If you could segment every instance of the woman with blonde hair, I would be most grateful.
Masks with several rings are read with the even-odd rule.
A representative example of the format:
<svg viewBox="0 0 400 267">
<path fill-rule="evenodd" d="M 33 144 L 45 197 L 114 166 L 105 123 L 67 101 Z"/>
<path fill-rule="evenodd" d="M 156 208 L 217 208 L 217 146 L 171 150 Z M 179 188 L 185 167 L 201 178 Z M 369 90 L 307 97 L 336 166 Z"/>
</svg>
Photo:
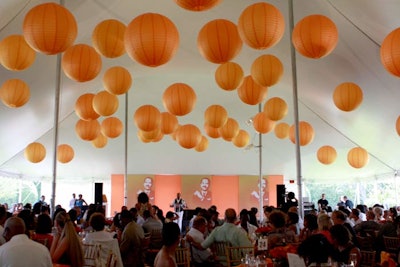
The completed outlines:
<svg viewBox="0 0 400 267">
<path fill-rule="evenodd" d="M 54 225 L 58 232 L 54 235 L 54 239 L 50 251 L 53 263 L 63 264 L 70 265 L 75 267 L 79 267 L 83 266 L 84 261 L 82 248 L 81 243 L 77 234 L 73 223 L 70 219 L 69 215 L 64 211 L 62 211 L 57 214 L 55 218 Z"/>
<path fill-rule="evenodd" d="M 318 228 L 318 233 L 324 235 L 331 244 L 333 244 L 333 240 L 331 234 L 329 230 L 333 225 L 333 223 L 329 215 L 322 213 L 321 212 L 318 216 L 317 220 Z"/>
</svg>

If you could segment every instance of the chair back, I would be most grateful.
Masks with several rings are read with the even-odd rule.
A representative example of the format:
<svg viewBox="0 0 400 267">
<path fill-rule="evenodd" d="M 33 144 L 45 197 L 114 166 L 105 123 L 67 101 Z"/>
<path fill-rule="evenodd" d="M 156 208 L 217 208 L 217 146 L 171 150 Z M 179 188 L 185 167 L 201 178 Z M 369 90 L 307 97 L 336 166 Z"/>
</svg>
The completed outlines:
<svg viewBox="0 0 400 267">
<path fill-rule="evenodd" d="M 162 228 L 160 229 L 152 229 L 150 233 L 150 242 L 149 247 L 153 249 L 159 249 L 161 248 L 163 244 L 162 237 Z"/>
<path fill-rule="evenodd" d="M 374 267 L 376 264 L 376 251 L 372 251 L 360 250 L 361 255 L 361 259 L 360 262 L 359 267 Z"/>
<path fill-rule="evenodd" d="M 188 267 L 190 267 L 190 253 L 189 248 L 185 248 L 187 247 L 183 248 L 176 248 L 175 253 L 175 255 L 177 266 Z"/>
<path fill-rule="evenodd" d="M 383 238 L 385 249 L 387 252 L 396 254 L 399 252 L 400 246 L 400 239 L 399 237 L 395 237 L 383 236 Z"/>
<path fill-rule="evenodd" d="M 107 259 L 106 266 L 107 267 L 117 267 L 118 259 L 114 252 L 111 249 L 110 251 Z"/>
<path fill-rule="evenodd" d="M 373 251 L 374 250 L 375 238 L 371 236 L 361 237 L 363 236 L 357 236 L 358 247 L 362 250 L 371 251 Z"/>
<path fill-rule="evenodd" d="M 82 244 L 83 249 L 84 261 L 84 265 L 82 266 L 89 267 L 94 267 L 101 266 L 101 256 L 100 258 L 101 250 L 101 245 L 99 244 Z"/>
<path fill-rule="evenodd" d="M 226 246 L 226 252 L 227 266 L 229 267 L 239 265 L 241 264 L 241 260 L 243 257 L 244 259 L 246 255 L 254 256 L 254 254 L 255 250 L 253 246 L 237 247 Z"/>
</svg>

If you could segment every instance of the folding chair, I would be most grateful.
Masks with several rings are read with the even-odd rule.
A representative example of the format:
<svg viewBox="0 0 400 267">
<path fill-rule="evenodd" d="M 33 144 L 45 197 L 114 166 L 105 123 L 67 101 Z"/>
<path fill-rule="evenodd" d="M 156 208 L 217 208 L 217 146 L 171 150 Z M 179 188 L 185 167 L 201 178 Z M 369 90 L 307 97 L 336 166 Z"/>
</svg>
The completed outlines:
<svg viewBox="0 0 400 267">
<path fill-rule="evenodd" d="M 215 261 L 216 265 L 223 266 L 227 266 L 227 263 L 226 248 L 231 246 L 230 242 L 221 241 L 217 241 L 212 244 L 211 249 L 215 257 Z"/>
<path fill-rule="evenodd" d="M 244 259 L 246 255 L 250 255 L 254 256 L 254 254 L 255 250 L 253 246 L 239 247 L 232 247 L 228 246 L 227 248 L 226 246 L 226 252 L 227 266 L 229 267 L 239 265 L 241 264 L 241 260 L 243 257 Z"/>
<path fill-rule="evenodd" d="M 361 255 L 361 259 L 360 262 L 359 267 L 374 267 L 376 264 L 376 251 L 372 251 L 360 250 Z"/>
<path fill-rule="evenodd" d="M 100 265 L 101 263 L 100 252 L 101 254 L 101 245 L 97 244 L 82 244 L 84 257 L 84 265 L 82 266 L 89 267 L 96 267 Z"/>
<path fill-rule="evenodd" d="M 177 265 L 180 266 L 185 267 L 189 267 L 191 266 L 190 259 L 190 253 L 189 248 L 177 248 L 175 252 L 175 256 Z"/>
</svg>

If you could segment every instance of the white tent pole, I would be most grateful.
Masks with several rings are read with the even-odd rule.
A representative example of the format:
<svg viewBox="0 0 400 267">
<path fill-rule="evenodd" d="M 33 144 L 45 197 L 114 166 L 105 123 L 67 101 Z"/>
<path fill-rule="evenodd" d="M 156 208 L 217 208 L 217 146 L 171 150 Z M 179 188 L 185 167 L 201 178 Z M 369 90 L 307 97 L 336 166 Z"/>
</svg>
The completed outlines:
<svg viewBox="0 0 400 267">
<path fill-rule="evenodd" d="M 128 92 L 126 92 L 125 95 L 125 147 L 124 145 L 125 148 L 124 153 L 125 151 L 124 160 L 124 201 L 124 205 L 127 206 L 127 193 L 128 195 L 127 188 L 127 174 L 128 154 L 128 101 Z"/>
<path fill-rule="evenodd" d="M 260 133 L 258 133 L 258 138 L 259 138 L 258 142 L 259 158 L 259 205 L 260 211 L 259 209 L 260 217 L 260 222 L 262 222 L 264 213 L 263 211 L 264 191 L 263 193 L 264 189 L 262 187 L 263 172 L 262 171 L 262 134 Z M 261 102 L 258 106 L 258 112 L 260 112 L 262 111 Z"/>
</svg>

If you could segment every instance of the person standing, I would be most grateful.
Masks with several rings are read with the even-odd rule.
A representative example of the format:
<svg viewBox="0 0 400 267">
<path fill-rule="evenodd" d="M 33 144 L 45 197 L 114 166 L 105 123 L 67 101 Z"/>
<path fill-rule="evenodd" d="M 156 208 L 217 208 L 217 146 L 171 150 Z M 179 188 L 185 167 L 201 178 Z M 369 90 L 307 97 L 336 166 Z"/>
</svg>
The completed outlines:
<svg viewBox="0 0 400 267">
<path fill-rule="evenodd" d="M 179 217 L 175 222 L 179 225 L 179 227 L 181 230 L 182 232 L 182 221 L 184 210 L 186 207 L 187 209 L 187 205 L 184 199 L 181 198 L 181 192 L 180 194 L 178 191 L 177 196 L 170 205 L 170 207 L 173 207 L 175 212 Z"/>
<path fill-rule="evenodd" d="M 350 200 L 349 200 L 347 196 L 343 196 L 343 199 L 345 207 L 349 209 L 350 210 L 352 210 L 354 207 L 354 205 L 352 201 Z"/>
<path fill-rule="evenodd" d="M 70 209 L 74 208 L 75 207 L 76 199 L 76 195 L 74 192 L 72 195 L 72 199 L 70 200 L 69 205 Z"/>
<path fill-rule="evenodd" d="M 321 199 L 318 200 L 318 210 L 319 212 L 323 210 L 327 210 L 327 207 L 329 203 L 327 199 L 326 200 L 325 195 L 324 192 L 321 196 Z"/>
</svg>

